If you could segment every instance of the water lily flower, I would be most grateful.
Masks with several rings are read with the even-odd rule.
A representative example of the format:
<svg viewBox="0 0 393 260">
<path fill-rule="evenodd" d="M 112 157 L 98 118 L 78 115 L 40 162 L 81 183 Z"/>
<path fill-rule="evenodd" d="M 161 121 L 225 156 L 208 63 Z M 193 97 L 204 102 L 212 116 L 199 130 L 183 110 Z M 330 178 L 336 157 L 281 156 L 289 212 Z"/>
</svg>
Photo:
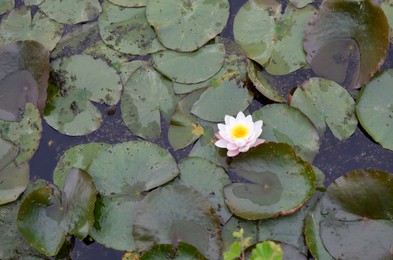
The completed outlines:
<svg viewBox="0 0 393 260">
<path fill-rule="evenodd" d="M 215 143 L 216 147 L 224 148 L 228 149 L 227 156 L 232 157 L 237 155 L 241 152 L 246 152 L 252 147 L 254 147 L 264 142 L 264 139 L 258 139 L 262 132 L 263 121 L 259 120 L 255 122 L 253 122 L 251 115 L 246 116 L 240 111 L 235 118 L 231 116 L 225 115 L 225 124 L 217 124 L 219 132 L 214 135 L 219 139 Z"/>
</svg>

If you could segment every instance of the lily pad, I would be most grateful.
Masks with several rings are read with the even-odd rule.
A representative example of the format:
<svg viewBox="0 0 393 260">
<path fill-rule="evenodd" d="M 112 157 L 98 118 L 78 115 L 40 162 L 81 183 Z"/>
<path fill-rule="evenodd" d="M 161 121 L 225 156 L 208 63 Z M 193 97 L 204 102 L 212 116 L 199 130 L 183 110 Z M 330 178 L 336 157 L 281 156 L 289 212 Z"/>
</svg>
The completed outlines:
<svg viewBox="0 0 393 260">
<path fill-rule="evenodd" d="M 47 16 L 56 21 L 61 23 L 68 24 L 75 24 L 92 20 L 98 16 L 102 11 L 102 9 L 99 0 L 74 0 L 71 5 L 68 1 L 58 0 L 51 0 L 49 1 L 44 1 L 39 7 Z"/>
<path fill-rule="evenodd" d="M 356 113 L 362 126 L 373 139 L 387 149 L 393 150 L 393 140 L 392 136 L 393 126 L 393 112 L 392 108 L 393 104 L 392 100 L 393 94 L 391 91 L 391 82 L 393 79 L 393 70 L 386 70 L 376 77 L 363 87 L 358 96 L 356 107 Z"/>
<path fill-rule="evenodd" d="M 158 36 L 161 43 L 167 48 L 179 51 L 193 51 L 199 48 L 222 31 L 225 26 L 229 16 L 229 4 L 227 0 L 208 1 L 200 0 L 191 1 L 185 0 L 154 0 L 148 2 L 146 8 L 146 16 L 148 21 L 154 28 Z"/>
<path fill-rule="evenodd" d="M 22 7 L 18 9 L 14 9 L 4 18 L 2 20 L 0 24 L 0 46 L 18 41 L 32 40 L 37 41 L 44 45 L 48 50 L 52 50 L 60 39 L 63 32 L 63 26 L 60 24 L 50 19 L 41 12 L 39 11 L 32 17 L 30 8 Z M 51 3 L 53 1 L 46 1 Z"/>
<path fill-rule="evenodd" d="M 127 7 L 139 7 L 146 6 L 148 0 L 110 0 L 108 1 L 116 5 Z"/>
<path fill-rule="evenodd" d="M 200 253 L 195 247 L 189 244 L 180 241 L 177 247 L 173 245 L 167 244 L 154 246 L 152 249 L 144 253 L 139 259 L 142 260 L 172 259 L 187 260 L 185 259 L 194 260 L 207 260 L 205 256 Z"/>
<path fill-rule="evenodd" d="M 29 76 L 25 75 L 27 80 L 30 85 L 38 84 L 38 98 L 35 104 L 41 113 L 43 113 L 47 96 L 48 81 L 50 68 L 49 65 L 49 51 L 41 44 L 34 41 L 23 41 L 19 42 L 11 43 L 4 46 L 0 47 L 0 79 L 4 79 L 8 74 L 18 72 L 22 70 L 26 70 L 30 72 L 37 83 L 33 83 Z"/>
<path fill-rule="evenodd" d="M 236 217 L 237 216 L 232 216 L 230 220 L 223 226 L 222 230 L 223 248 L 223 252 L 226 252 L 234 241 L 238 241 L 237 239 L 233 237 L 233 232 L 240 230 L 240 228 L 242 228 L 246 237 L 251 237 L 252 241 L 259 241 L 259 237 L 258 239 L 259 233 L 257 227 L 258 221 L 251 221 Z"/>
<path fill-rule="evenodd" d="M 127 8 L 114 5 L 106 1 L 103 5 L 103 13 L 100 15 L 98 23 L 100 30 L 101 37 L 105 43 L 117 50 L 124 53 L 128 53 L 136 55 L 144 55 L 156 52 L 164 49 L 164 47 L 160 44 L 154 31 L 146 19 L 144 7 L 140 8 Z"/>
<path fill-rule="evenodd" d="M 182 53 L 170 50 L 167 50 L 153 54 L 153 62 L 156 69 L 174 81 L 180 83 L 196 83 L 204 81 L 212 77 L 222 68 L 225 57 L 225 49 L 224 44 L 211 44 L 203 47 L 194 52 L 186 53 Z"/>
<path fill-rule="evenodd" d="M 175 159 L 163 148 L 153 143 L 145 141 L 136 141 L 117 144 L 102 151 L 91 164 L 88 170 L 93 178 L 101 197 L 97 201 L 95 212 L 95 218 L 94 227 L 91 231 L 90 234 L 96 241 L 114 249 L 120 250 L 135 251 L 135 246 L 134 239 L 132 236 L 132 223 L 134 218 L 135 210 L 139 201 L 143 198 L 142 193 L 157 187 L 175 178 L 179 173 Z"/>
<path fill-rule="evenodd" d="M 104 103 L 108 105 L 114 105 L 119 101 L 122 88 L 121 79 L 114 69 L 108 66 L 103 60 L 97 59 L 87 55 L 75 55 L 70 57 L 56 60 L 52 63 L 54 82 L 58 87 L 52 86 L 45 112 L 45 120 L 51 126 L 62 133 L 73 136 L 85 135 L 97 130 L 101 124 L 101 114 L 95 106 L 90 102 Z"/>
<path fill-rule="evenodd" d="M 285 104 L 273 104 L 271 105 L 267 105 L 256 111 L 252 115 L 254 120 L 263 120 L 264 124 L 263 129 L 262 138 L 268 141 L 287 143 L 295 148 L 297 154 L 304 160 L 311 162 L 319 150 L 320 141 L 318 133 L 312 122 L 302 113 L 300 111 Z"/>
<path fill-rule="evenodd" d="M 318 13 L 316 13 L 307 26 L 305 30 L 304 48 L 307 53 L 307 60 L 316 74 L 335 81 L 340 84 L 346 83 L 346 87 L 351 88 L 359 88 L 363 84 L 367 83 L 370 79 L 379 69 L 385 59 L 389 45 L 389 27 L 387 19 L 381 8 L 368 0 L 354 1 L 331 0 L 324 1 Z M 325 68 L 337 68 L 332 70 Z"/>
<path fill-rule="evenodd" d="M 19 147 L 10 142 L 0 138 L 0 170 L 2 169 L 13 160 L 14 160 L 17 155 L 19 151 Z"/>
<path fill-rule="evenodd" d="M 293 94 L 290 105 L 298 109 L 306 115 L 310 119 L 322 137 L 326 129 L 326 124 L 330 129 L 334 136 L 341 140 L 349 138 L 356 130 L 358 121 L 355 115 L 355 102 L 351 96 L 346 90 L 336 83 L 332 81 L 320 78 L 310 78 L 310 79 L 297 88 Z"/>
<path fill-rule="evenodd" d="M 8 203 L 16 200 L 23 191 L 25 190 L 29 183 L 29 164 L 25 163 L 19 165 L 13 164 L 15 163 L 10 163 L 2 169 L 0 169 L 0 205 Z"/>
<path fill-rule="evenodd" d="M 33 104 L 27 103 L 24 109 L 21 121 L 19 122 L 9 122 L 0 120 L 0 137 L 13 143 L 19 146 L 19 153 L 14 161 L 18 164 L 29 161 L 36 151 L 38 147 L 40 140 L 42 132 L 42 124 L 41 120 L 40 115 L 37 109 Z"/>
<path fill-rule="evenodd" d="M 234 214 L 242 218 L 251 220 L 273 218 L 278 216 L 291 214 L 300 209 L 315 192 L 315 174 L 310 164 L 304 161 L 297 156 L 293 148 L 287 144 L 270 142 L 262 144 L 247 152 L 236 157 L 230 165 L 232 171 L 239 177 L 245 181 L 226 186 L 224 190 L 226 204 Z"/>
<path fill-rule="evenodd" d="M 21 205 L 18 214 L 18 226 L 19 230 L 27 241 L 40 252 L 49 256 L 56 255 L 65 241 L 66 234 L 73 234 L 81 239 L 87 236 L 94 219 L 93 211 L 96 198 L 96 190 L 93 182 L 90 176 L 84 171 L 77 169 L 73 169 L 69 174 L 65 182 L 63 191 L 58 190 L 57 187 L 51 187 L 49 186 L 38 189 L 29 194 L 24 200 Z"/>
<path fill-rule="evenodd" d="M 83 170 L 87 170 L 87 169 L 97 156 L 100 152 L 109 147 L 111 145 L 104 143 L 86 143 L 88 144 L 83 144 L 75 146 L 67 150 L 60 158 L 53 173 L 53 180 L 55 185 L 62 189 L 64 185 L 64 182 L 69 173 L 72 168 L 78 168 Z"/>
<path fill-rule="evenodd" d="M 193 103 L 197 100 L 202 92 L 200 90 L 192 93 L 188 95 L 178 102 L 175 112 L 170 121 L 168 132 L 168 141 L 175 151 L 186 147 L 197 140 L 200 136 L 204 134 L 204 130 L 202 126 L 198 123 L 195 116 L 190 113 L 191 107 Z"/>
<path fill-rule="evenodd" d="M 177 246 L 179 242 L 189 243 L 195 247 L 209 259 L 218 259 L 221 252 L 221 241 L 219 220 L 207 199 L 195 190 L 179 184 L 173 184 L 150 192 L 140 203 L 136 211 L 133 226 L 133 233 L 138 250 L 148 250 L 156 244 L 173 244 Z"/>
<path fill-rule="evenodd" d="M 223 168 L 217 166 L 208 160 L 196 157 L 189 157 L 179 162 L 180 178 L 180 183 L 193 188 L 199 192 L 209 200 L 219 217 L 222 224 L 226 223 L 232 215 L 228 208 L 226 207 L 224 199 L 224 194 L 223 192 L 224 186 L 231 184 L 231 181 Z"/>
<path fill-rule="evenodd" d="M 4 14 L 2 13 L 6 12 L 14 7 L 15 3 L 14 4 L 14 0 L 0 0 L 0 14 Z"/>
<path fill-rule="evenodd" d="M 41 3 L 45 1 L 46 0 L 25 0 L 23 1 L 26 6 L 36 5 L 40 5 Z"/>
<path fill-rule="evenodd" d="M 393 188 L 391 184 L 393 177 L 391 173 L 375 170 L 355 170 L 348 173 L 338 179 L 328 187 L 324 197 L 319 203 L 320 210 L 318 218 L 314 225 L 318 225 L 319 229 L 315 229 L 308 240 L 315 241 L 322 241 L 322 245 L 326 248 L 327 252 L 335 258 L 354 259 L 360 255 L 366 259 L 389 259 L 391 256 L 391 242 L 393 238 L 393 217 L 391 213 L 393 212 Z"/>
<path fill-rule="evenodd" d="M 391 0 L 389 1 L 385 1 L 380 4 L 381 8 L 384 12 L 388 20 L 389 25 L 390 29 L 390 40 L 392 43 L 393 39 L 393 3 Z"/>
<path fill-rule="evenodd" d="M 169 80 L 149 66 L 142 66 L 135 71 L 130 77 L 125 85 L 121 101 L 121 106 L 122 118 L 129 129 L 138 136 L 149 139 L 158 138 L 161 134 L 161 126 L 160 115 L 168 121 L 176 108 L 176 98 L 173 89 L 172 84 Z"/>
<path fill-rule="evenodd" d="M 309 4 L 314 2 L 314 0 L 290 0 L 290 3 L 297 8 L 302 8 L 308 5 Z"/>
</svg>

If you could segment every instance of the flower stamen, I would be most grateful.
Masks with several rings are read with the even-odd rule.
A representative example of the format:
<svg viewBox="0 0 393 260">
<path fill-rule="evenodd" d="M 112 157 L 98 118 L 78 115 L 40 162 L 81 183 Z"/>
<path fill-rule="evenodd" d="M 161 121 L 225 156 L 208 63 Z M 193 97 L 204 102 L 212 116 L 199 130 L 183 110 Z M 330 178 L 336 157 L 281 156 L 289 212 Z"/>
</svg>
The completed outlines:
<svg viewBox="0 0 393 260">
<path fill-rule="evenodd" d="M 239 124 L 235 126 L 234 126 L 231 131 L 232 138 L 239 139 L 245 138 L 248 135 L 249 131 L 248 127 L 244 125 L 240 124 Z"/>
</svg>

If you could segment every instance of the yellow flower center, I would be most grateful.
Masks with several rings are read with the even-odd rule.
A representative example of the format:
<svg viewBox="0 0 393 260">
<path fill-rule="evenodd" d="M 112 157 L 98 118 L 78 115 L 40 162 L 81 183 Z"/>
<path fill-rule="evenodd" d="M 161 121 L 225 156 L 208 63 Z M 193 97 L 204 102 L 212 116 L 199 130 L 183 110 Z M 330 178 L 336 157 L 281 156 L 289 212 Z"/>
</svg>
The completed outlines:
<svg viewBox="0 0 393 260">
<path fill-rule="evenodd" d="M 249 130 L 248 129 L 245 125 L 240 124 L 235 126 L 234 126 L 231 131 L 231 133 L 232 137 L 236 139 L 245 138 L 248 134 Z"/>
</svg>

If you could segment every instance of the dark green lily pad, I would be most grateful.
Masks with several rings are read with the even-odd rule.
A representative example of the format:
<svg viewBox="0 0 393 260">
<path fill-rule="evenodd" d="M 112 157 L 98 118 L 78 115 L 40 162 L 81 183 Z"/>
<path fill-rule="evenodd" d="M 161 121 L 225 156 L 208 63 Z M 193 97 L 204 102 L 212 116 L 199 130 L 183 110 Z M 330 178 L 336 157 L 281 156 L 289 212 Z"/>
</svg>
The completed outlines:
<svg viewBox="0 0 393 260">
<path fill-rule="evenodd" d="M 38 98 L 35 104 L 41 113 L 43 113 L 47 96 L 48 81 L 50 68 L 49 65 L 49 51 L 41 44 L 34 41 L 22 41 L 13 43 L 0 47 L 0 79 L 4 79 L 9 74 L 18 72 L 22 70 L 26 70 L 30 72 L 38 85 Z M 27 83 L 34 85 L 30 77 L 26 75 Z M 17 75 L 15 80 L 18 81 Z"/>
<path fill-rule="evenodd" d="M 170 244 L 158 245 L 155 246 L 150 250 L 146 252 L 141 255 L 140 260 L 163 260 L 168 259 L 191 260 L 207 260 L 207 258 L 202 254 L 193 246 L 189 244 L 183 242 L 179 242 L 178 246 L 176 247 Z"/>
<path fill-rule="evenodd" d="M 191 107 L 193 103 L 197 100 L 202 92 L 201 90 L 192 93 L 188 95 L 178 102 L 175 112 L 170 121 L 168 132 L 168 141 L 175 151 L 186 147 L 197 140 L 200 136 L 204 134 L 204 130 L 202 126 L 198 123 L 195 116 L 190 113 Z"/>
<path fill-rule="evenodd" d="M 61 23 L 68 24 L 75 24 L 92 20 L 98 16 L 102 11 L 102 9 L 99 0 L 74 0 L 71 5 L 68 1 L 58 0 L 51 0 L 49 1 L 44 1 L 39 7 L 47 16 L 56 21 Z"/>
<path fill-rule="evenodd" d="M 0 82 L 0 93 L 2 93 L 0 97 L 0 120 L 15 121 L 20 120 L 23 109 L 27 103 L 30 103 L 37 107 L 38 93 L 38 87 L 37 83 L 29 71 L 22 70 L 14 73 L 9 74 L 4 78 Z"/>
<path fill-rule="evenodd" d="M 230 165 L 231 169 L 244 181 L 226 186 L 224 190 L 226 204 L 235 215 L 250 220 L 272 218 L 283 215 L 289 215 L 300 209 L 315 192 L 315 174 L 310 164 L 304 161 L 297 156 L 293 148 L 287 144 L 270 142 L 262 144 L 252 149 L 248 152 L 237 156 Z"/>
<path fill-rule="evenodd" d="M 306 115 L 313 123 L 322 137 L 326 129 L 326 124 L 330 129 L 334 136 L 341 140 L 349 138 L 354 133 L 357 128 L 358 121 L 355 115 L 355 102 L 349 93 L 339 85 L 333 81 L 320 78 L 310 78 L 310 79 L 297 88 L 293 94 L 290 105 L 298 109 Z"/>
<path fill-rule="evenodd" d="M 0 24 L 0 45 L 4 45 L 18 41 L 33 40 L 39 42 L 49 50 L 52 50 L 60 39 L 63 32 L 63 26 L 60 24 L 50 19 L 41 12 L 39 11 L 32 17 L 30 8 L 22 7 L 21 8 L 12 10 L 7 16 L 3 18 Z"/>
<path fill-rule="evenodd" d="M 19 151 L 19 147 L 14 144 L 13 143 L 8 141 L 1 138 L 0 139 L 0 170 L 2 169 L 8 164 L 15 159 Z"/>
<path fill-rule="evenodd" d="M 13 8 L 15 4 L 14 1 L 15 0 L 0 0 L 0 14 L 2 14 Z"/>
<path fill-rule="evenodd" d="M 64 182 L 69 173 L 72 168 L 78 168 L 83 170 L 87 170 L 87 169 L 100 152 L 109 147 L 111 145 L 104 143 L 86 143 L 88 144 L 83 144 L 75 146 L 67 150 L 60 158 L 53 173 L 53 180 L 55 185 L 62 189 L 64 185 Z"/>
<path fill-rule="evenodd" d="M 8 203 L 16 200 L 23 191 L 25 190 L 29 183 L 29 164 L 25 163 L 19 165 L 13 164 L 15 163 L 10 163 L 2 169 L 0 169 L 0 205 Z"/>
<path fill-rule="evenodd" d="M 0 120 L 0 137 L 13 143 L 19 146 L 19 153 L 15 160 L 16 163 L 19 164 L 24 162 L 28 162 L 34 154 L 38 147 L 42 132 L 42 124 L 41 120 L 40 115 L 37 109 L 33 104 L 27 103 L 23 113 L 22 118 L 20 122 L 9 122 Z"/>
<path fill-rule="evenodd" d="M 103 60 L 97 59 L 87 55 L 75 55 L 70 57 L 56 60 L 52 63 L 54 82 L 58 87 L 52 86 L 45 112 L 45 120 L 51 126 L 62 133 L 69 135 L 76 136 L 88 134 L 98 129 L 101 124 L 101 114 L 95 106 L 90 102 L 104 103 L 108 105 L 114 105 L 119 101 L 122 88 L 121 79 L 114 69 L 108 66 Z"/>
<path fill-rule="evenodd" d="M 164 47 L 160 44 L 154 31 L 146 19 L 145 12 L 145 8 L 127 8 L 114 5 L 106 1 L 103 5 L 103 13 L 100 15 L 98 23 L 100 30 L 101 37 L 105 43 L 117 50 L 124 53 L 128 53 L 136 55 L 144 55 L 156 52 L 164 49 Z"/>
<path fill-rule="evenodd" d="M 349 88 L 359 88 L 362 84 L 367 83 L 370 79 L 379 69 L 385 59 L 389 45 L 389 27 L 387 19 L 380 7 L 368 0 L 354 1 L 330 0 L 324 2 L 319 10 L 308 24 L 305 30 L 304 48 L 307 53 L 307 60 L 316 74 L 344 85 Z M 325 68 L 333 68 L 332 70 Z"/>
<path fill-rule="evenodd" d="M 199 193 L 193 189 L 179 184 L 173 184 L 150 192 L 140 203 L 135 214 L 133 228 L 133 234 L 138 250 L 148 250 L 156 244 L 173 244 L 177 246 L 179 242 L 189 243 L 195 247 L 209 259 L 218 259 L 221 252 L 221 241 L 219 220 L 207 199 Z"/>
<path fill-rule="evenodd" d="M 121 106 L 122 118 L 129 129 L 138 136 L 149 139 L 158 138 L 161 134 L 161 123 L 160 119 L 161 115 L 167 120 L 169 120 L 175 110 L 177 101 L 173 89 L 171 81 L 169 80 L 149 66 L 142 66 L 135 71 L 130 77 L 125 85 L 121 101 Z"/>
<path fill-rule="evenodd" d="M 95 210 L 95 219 L 94 226 L 90 234 L 96 241 L 114 249 L 131 251 L 135 251 L 135 243 L 132 235 L 133 229 L 132 224 L 136 208 L 139 201 L 143 198 L 142 193 L 157 187 L 175 178 L 179 173 L 175 160 L 168 151 L 156 144 L 144 141 L 136 141 L 117 144 L 102 151 L 91 164 L 88 170 L 92 176 L 94 181 L 101 196 L 97 202 Z"/>
<path fill-rule="evenodd" d="M 73 234 L 81 239 L 87 236 L 94 219 L 93 211 L 96 198 L 96 190 L 93 182 L 90 176 L 82 170 L 74 168 L 69 174 L 65 182 L 64 189 L 62 192 L 54 186 L 49 186 L 38 189 L 29 194 L 21 204 L 18 214 L 18 227 L 20 232 L 29 243 L 40 252 L 46 255 L 52 256 L 57 254 L 64 242 L 67 234 Z"/>
<path fill-rule="evenodd" d="M 302 113 L 300 111 L 285 104 L 274 104 L 265 106 L 253 113 L 253 120 L 263 120 L 264 123 L 261 138 L 270 141 L 287 143 L 295 148 L 297 154 L 304 160 L 311 162 L 319 150 L 319 146 L 320 144 L 318 132 L 312 122 Z"/>
<path fill-rule="evenodd" d="M 116 5 L 127 7 L 139 7 L 146 6 L 146 4 L 148 0 L 110 0 L 108 1 Z"/>
<path fill-rule="evenodd" d="M 325 248 L 334 258 L 353 259 L 360 255 L 365 259 L 387 259 L 391 258 L 391 242 L 393 239 L 393 187 L 391 184 L 393 177 L 391 173 L 375 170 L 355 170 L 348 173 L 338 179 L 328 187 L 325 195 L 319 203 L 320 210 L 316 214 L 320 214 L 313 225 L 319 227 L 319 230 L 314 228 L 314 232 L 305 235 L 312 235 L 308 240 L 313 241 L 319 241 L 319 246 L 323 245 Z"/>
<path fill-rule="evenodd" d="M 184 53 L 168 50 L 163 51 L 153 54 L 153 62 L 156 69 L 174 81 L 180 83 L 196 83 L 205 81 L 213 76 L 222 68 L 225 57 L 225 49 L 224 44 L 211 44 L 203 47 L 194 52 Z"/>
<path fill-rule="evenodd" d="M 387 149 L 393 150 L 393 140 L 392 136 L 393 126 L 393 112 L 392 108 L 393 104 L 392 97 L 393 99 L 393 94 L 391 91 L 391 83 L 393 79 L 393 70 L 388 70 L 383 72 L 372 80 L 362 88 L 357 98 L 356 113 L 362 126 L 373 139 Z"/>
<path fill-rule="evenodd" d="M 187 0 L 156 0 L 152 1 L 148 1 L 146 8 L 146 16 L 148 21 L 154 28 L 162 44 L 167 48 L 179 51 L 193 51 L 197 49 L 213 38 L 223 30 L 229 17 L 229 4 L 227 0 L 208 1 L 202 0 L 189 1 Z"/>
<path fill-rule="evenodd" d="M 209 200 L 219 217 L 222 224 L 226 223 L 232 215 L 228 208 L 226 207 L 224 199 L 224 194 L 223 192 L 224 186 L 231 184 L 231 181 L 223 168 L 217 166 L 208 160 L 196 157 L 189 157 L 179 162 L 180 178 L 180 183 L 193 188 L 199 192 Z"/>
</svg>

